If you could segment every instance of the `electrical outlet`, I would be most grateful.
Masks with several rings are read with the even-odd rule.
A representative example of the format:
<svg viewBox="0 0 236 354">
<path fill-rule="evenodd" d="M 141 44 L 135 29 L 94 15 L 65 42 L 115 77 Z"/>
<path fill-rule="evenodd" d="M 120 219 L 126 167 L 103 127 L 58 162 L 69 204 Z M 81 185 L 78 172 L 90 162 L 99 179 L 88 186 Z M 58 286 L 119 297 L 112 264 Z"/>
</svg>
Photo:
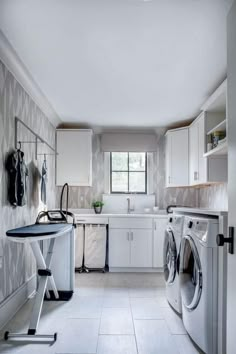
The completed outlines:
<svg viewBox="0 0 236 354">
<path fill-rule="evenodd" d="M 172 203 L 175 204 L 177 203 L 177 197 L 172 197 Z"/>
</svg>

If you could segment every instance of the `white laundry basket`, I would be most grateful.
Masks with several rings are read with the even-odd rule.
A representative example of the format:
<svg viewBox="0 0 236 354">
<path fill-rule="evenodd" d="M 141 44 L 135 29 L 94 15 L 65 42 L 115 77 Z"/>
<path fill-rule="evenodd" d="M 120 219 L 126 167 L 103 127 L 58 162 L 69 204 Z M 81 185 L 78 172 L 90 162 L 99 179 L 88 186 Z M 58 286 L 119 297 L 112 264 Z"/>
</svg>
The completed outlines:
<svg viewBox="0 0 236 354">
<path fill-rule="evenodd" d="M 84 246 L 84 226 L 82 225 L 77 225 L 77 227 L 75 230 L 75 270 L 78 271 L 82 271 L 83 264 Z"/>
<path fill-rule="evenodd" d="M 102 269 L 100 270 L 105 271 L 106 251 L 107 230 L 105 225 L 85 225 L 85 235 L 84 258 L 84 267 L 86 271 L 93 270 Z"/>
</svg>

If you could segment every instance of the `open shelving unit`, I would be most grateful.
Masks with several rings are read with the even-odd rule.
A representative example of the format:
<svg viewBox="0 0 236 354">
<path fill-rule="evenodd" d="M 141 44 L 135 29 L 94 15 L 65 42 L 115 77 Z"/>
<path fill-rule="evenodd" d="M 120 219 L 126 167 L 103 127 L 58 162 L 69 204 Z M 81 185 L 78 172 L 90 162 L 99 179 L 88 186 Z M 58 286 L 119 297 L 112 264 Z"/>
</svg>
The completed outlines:
<svg viewBox="0 0 236 354">
<path fill-rule="evenodd" d="M 219 130 L 226 131 L 226 124 L 227 122 L 225 118 L 223 121 L 218 124 L 213 128 L 207 132 L 207 134 L 208 136 Z"/>
<path fill-rule="evenodd" d="M 202 107 L 202 109 L 206 114 L 206 122 L 205 131 L 206 141 L 205 152 L 203 156 L 206 158 L 214 157 L 227 156 L 228 151 L 227 136 L 227 111 L 226 107 L 227 95 L 227 78 L 215 91 L 208 99 Z M 221 131 L 225 132 L 225 138 L 220 142 L 219 142 L 217 146 L 211 150 L 207 152 L 207 143 L 211 142 L 210 138 L 216 131 Z"/>
<path fill-rule="evenodd" d="M 218 146 L 214 148 L 208 152 L 207 151 L 204 155 L 204 157 L 208 157 L 219 156 L 227 155 L 228 151 L 228 144 L 226 139 L 224 142 L 217 145 Z"/>
</svg>

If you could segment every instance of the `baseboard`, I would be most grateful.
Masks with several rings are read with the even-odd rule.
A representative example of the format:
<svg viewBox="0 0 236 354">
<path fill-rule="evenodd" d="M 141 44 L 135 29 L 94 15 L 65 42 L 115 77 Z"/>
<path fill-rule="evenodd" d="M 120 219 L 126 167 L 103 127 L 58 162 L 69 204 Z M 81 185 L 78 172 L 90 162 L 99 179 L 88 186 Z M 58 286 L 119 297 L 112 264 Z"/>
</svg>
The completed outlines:
<svg viewBox="0 0 236 354">
<path fill-rule="evenodd" d="M 34 275 L 30 277 L 28 281 L 21 286 L 12 294 L 0 304 L 0 329 L 5 326 L 8 321 L 14 316 L 19 309 L 23 306 L 30 296 L 32 296 L 35 291 L 36 285 L 36 276 L 34 273 Z"/>
<path fill-rule="evenodd" d="M 109 272 L 122 272 L 139 273 L 163 273 L 163 269 L 161 268 L 146 268 L 126 267 L 128 268 L 122 267 L 109 267 Z"/>
</svg>

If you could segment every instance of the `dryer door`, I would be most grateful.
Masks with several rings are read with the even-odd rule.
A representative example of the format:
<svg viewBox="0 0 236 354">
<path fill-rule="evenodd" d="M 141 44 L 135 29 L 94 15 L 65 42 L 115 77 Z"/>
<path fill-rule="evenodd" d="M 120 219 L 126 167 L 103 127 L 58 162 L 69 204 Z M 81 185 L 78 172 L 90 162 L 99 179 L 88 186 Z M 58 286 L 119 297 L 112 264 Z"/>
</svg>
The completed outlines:
<svg viewBox="0 0 236 354">
<path fill-rule="evenodd" d="M 180 257 L 180 266 L 179 270 L 180 284 L 182 300 L 183 305 L 189 310 L 192 311 L 197 307 L 201 297 L 202 287 L 202 273 L 201 264 L 197 249 L 194 241 L 191 236 L 187 235 L 182 238 L 181 244 Z"/>
<path fill-rule="evenodd" d="M 176 274 L 177 268 L 177 249 L 175 240 L 173 232 L 171 228 L 168 228 L 165 233 L 164 248 L 163 252 L 164 270 L 164 274 L 165 280 L 167 284 L 173 283 Z"/>
</svg>

